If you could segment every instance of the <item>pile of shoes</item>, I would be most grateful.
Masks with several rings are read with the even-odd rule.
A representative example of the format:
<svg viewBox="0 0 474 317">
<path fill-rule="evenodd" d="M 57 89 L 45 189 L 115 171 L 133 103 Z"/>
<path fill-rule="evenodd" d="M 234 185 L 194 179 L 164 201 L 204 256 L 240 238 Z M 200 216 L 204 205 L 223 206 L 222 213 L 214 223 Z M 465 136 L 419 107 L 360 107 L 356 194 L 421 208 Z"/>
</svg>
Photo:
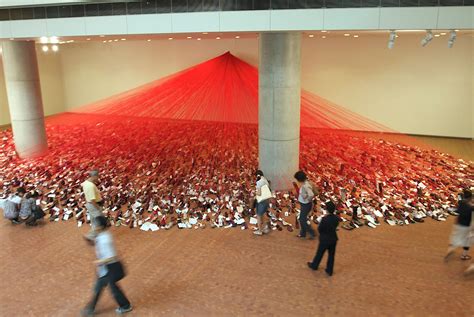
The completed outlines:
<svg viewBox="0 0 474 317">
<path fill-rule="evenodd" d="M 10 130 L 0 132 L 0 197 L 6 197 L 19 186 L 41 191 L 39 202 L 52 222 L 76 220 L 79 227 L 90 222 L 80 185 L 87 177 L 87 172 L 92 169 L 100 169 L 100 190 L 105 201 L 104 212 L 109 218 L 111 225 L 154 231 L 171 229 L 238 228 L 245 230 L 255 225 L 254 194 L 254 172 L 257 166 L 257 125 L 211 122 L 188 122 L 126 118 L 110 122 L 105 116 L 101 122 L 87 120 L 70 124 L 48 124 L 47 129 L 50 152 L 43 157 L 30 160 L 19 159 L 14 150 L 12 134 Z M 335 202 L 338 215 L 343 223 L 342 227 L 349 230 L 365 227 L 375 229 L 383 223 L 394 226 L 403 226 L 425 222 L 428 217 L 440 222 L 455 214 L 458 193 L 464 188 L 474 186 L 474 164 L 439 152 L 354 133 L 303 128 L 301 132 L 301 166 L 319 190 L 317 199 L 323 203 L 328 200 Z M 270 230 L 278 231 L 298 229 L 298 205 L 293 192 L 277 192 L 269 208 Z M 318 205 L 309 221 L 318 224 L 325 212 L 324 208 Z"/>
</svg>

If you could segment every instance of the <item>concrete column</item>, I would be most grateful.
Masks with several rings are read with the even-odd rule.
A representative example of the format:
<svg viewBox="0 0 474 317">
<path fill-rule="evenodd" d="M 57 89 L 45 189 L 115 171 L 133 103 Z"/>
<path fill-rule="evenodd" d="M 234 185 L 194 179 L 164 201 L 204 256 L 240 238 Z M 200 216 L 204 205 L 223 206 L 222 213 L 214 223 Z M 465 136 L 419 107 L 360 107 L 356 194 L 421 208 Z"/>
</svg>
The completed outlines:
<svg viewBox="0 0 474 317">
<path fill-rule="evenodd" d="M 259 167 L 270 181 L 273 190 L 282 190 L 291 188 L 294 174 L 299 168 L 300 113 L 300 103 L 301 33 L 286 32 L 284 33 L 261 33 L 259 37 Z"/>
<path fill-rule="evenodd" d="M 2 43 L 3 66 L 13 134 L 16 150 L 19 156 L 24 158 L 37 156 L 43 154 L 47 149 L 47 140 L 44 122 L 44 116 L 35 44 L 33 41 L 7 41 Z"/>
</svg>

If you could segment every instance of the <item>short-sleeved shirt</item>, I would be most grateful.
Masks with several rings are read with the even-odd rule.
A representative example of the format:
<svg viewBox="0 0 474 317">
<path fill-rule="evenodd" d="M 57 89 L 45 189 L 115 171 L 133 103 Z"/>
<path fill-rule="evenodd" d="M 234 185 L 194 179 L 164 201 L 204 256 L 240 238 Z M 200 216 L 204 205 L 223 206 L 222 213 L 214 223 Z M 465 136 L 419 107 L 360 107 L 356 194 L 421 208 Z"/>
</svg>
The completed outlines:
<svg viewBox="0 0 474 317">
<path fill-rule="evenodd" d="M 8 198 L 3 202 L 4 216 L 7 219 L 14 219 L 18 217 L 19 213 L 19 205 L 21 201 L 21 197 L 14 195 Z"/>
<path fill-rule="evenodd" d="M 29 217 L 32 213 L 33 209 L 35 205 L 35 199 L 31 198 L 24 198 L 21 200 L 19 216 L 23 219 L 25 219 Z"/>
<path fill-rule="evenodd" d="M 472 216 L 473 211 L 474 213 L 474 207 L 464 200 L 463 200 L 459 202 L 459 203 L 457 211 L 459 214 L 458 219 L 457 217 L 457 222 L 459 225 L 468 227 L 471 226 Z"/>
<path fill-rule="evenodd" d="M 257 190 L 262 188 L 265 185 L 269 186 L 269 184 L 265 177 L 261 176 L 259 180 L 256 183 L 256 188 Z"/>
<path fill-rule="evenodd" d="M 100 260 L 116 257 L 116 252 L 112 236 L 109 231 L 103 231 L 98 234 L 95 239 L 95 247 L 97 259 Z M 107 273 L 107 269 L 105 264 L 97 266 L 97 272 L 99 277 L 104 277 Z"/>
<path fill-rule="evenodd" d="M 95 202 L 100 202 L 102 199 L 99 191 L 96 185 L 92 182 L 88 180 L 85 180 L 81 185 L 85 196 L 86 202 L 90 202 L 93 200 L 97 201 Z"/>
<path fill-rule="evenodd" d="M 299 194 L 298 201 L 301 203 L 306 204 L 312 202 L 313 196 L 314 198 L 314 193 L 311 185 L 310 182 L 306 181 L 305 182 L 299 189 Z"/>
</svg>

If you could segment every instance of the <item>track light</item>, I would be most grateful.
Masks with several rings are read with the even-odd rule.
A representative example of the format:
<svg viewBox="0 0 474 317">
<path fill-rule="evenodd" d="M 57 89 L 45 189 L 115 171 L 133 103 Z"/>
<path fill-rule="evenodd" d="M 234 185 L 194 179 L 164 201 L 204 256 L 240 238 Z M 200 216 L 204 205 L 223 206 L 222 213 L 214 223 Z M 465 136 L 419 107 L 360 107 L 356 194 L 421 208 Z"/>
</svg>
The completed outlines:
<svg viewBox="0 0 474 317">
<path fill-rule="evenodd" d="M 457 35 L 455 30 L 451 30 L 448 42 L 448 48 L 452 48 L 456 39 Z"/>
<path fill-rule="evenodd" d="M 432 34 L 431 30 L 427 30 L 427 32 L 425 36 L 421 41 L 421 45 L 424 47 L 430 43 L 433 38 L 433 34 Z"/>
<path fill-rule="evenodd" d="M 391 30 L 389 37 L 388 48 L 391 49 L 394 47 L 394 43 L 397 36 L 396 37 L 396 33 L 395 30 Z"/>
</svg>

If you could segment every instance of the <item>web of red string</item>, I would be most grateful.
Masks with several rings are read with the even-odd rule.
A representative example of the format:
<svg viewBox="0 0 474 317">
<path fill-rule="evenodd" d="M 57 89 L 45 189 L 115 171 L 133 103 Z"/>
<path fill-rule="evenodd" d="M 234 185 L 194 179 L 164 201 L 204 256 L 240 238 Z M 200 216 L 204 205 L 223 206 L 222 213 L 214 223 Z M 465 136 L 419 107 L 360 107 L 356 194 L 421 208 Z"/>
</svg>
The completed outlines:
<svg viewBox="0 0 474 317">
<path fill-rule="evenodd" d="M 40 158 L 26 160 L 16 157 L 11 130 L 1 132 L 2 142 L 0 153 L 0 184 L 22 183 L 45 188 L 55 183 L 71 188 L 77 188 L 88 170 L 96 168 L 102 171 L 102 184 L 113 185 L 126 193 L 128 201 L 151 196 L 166 197 L 188 192 L 191 187 L 198 190 L 214 189 L 219 195 L 230 194 L 236 190 L 245 202 L 254 184 L 253 174 L 258 165 L 258 71 L 253 67 L 228 53 L 163 79 L 99 102 L 80 108 L 74 113 L 66 113 L 48 118 L 47 125 L 49 152 Z M 300 166 L 322 190 L 321 199 L 338 199 L 341 188 L 346 188 L 355 200 L 362 196 L 374 205 L 384 202 L 402 210 L 408 199 L 422 203 L 427 208 L 440 208 L 455 205 L 460 189 L 474 186 L 474 164 L 423 146 L 402 135 L 388 137 L 381 133 L 394 131 L 303 90 L 301 100 L 301 133 Z M 387 198 L 377 192 L 377 185 L 382 181 Z M 117 203 L 116 191 L 111 191 L 106 198 Z M 422 196 L 417 190 L 420 182 L 427 186 Z"/>
</svg>

